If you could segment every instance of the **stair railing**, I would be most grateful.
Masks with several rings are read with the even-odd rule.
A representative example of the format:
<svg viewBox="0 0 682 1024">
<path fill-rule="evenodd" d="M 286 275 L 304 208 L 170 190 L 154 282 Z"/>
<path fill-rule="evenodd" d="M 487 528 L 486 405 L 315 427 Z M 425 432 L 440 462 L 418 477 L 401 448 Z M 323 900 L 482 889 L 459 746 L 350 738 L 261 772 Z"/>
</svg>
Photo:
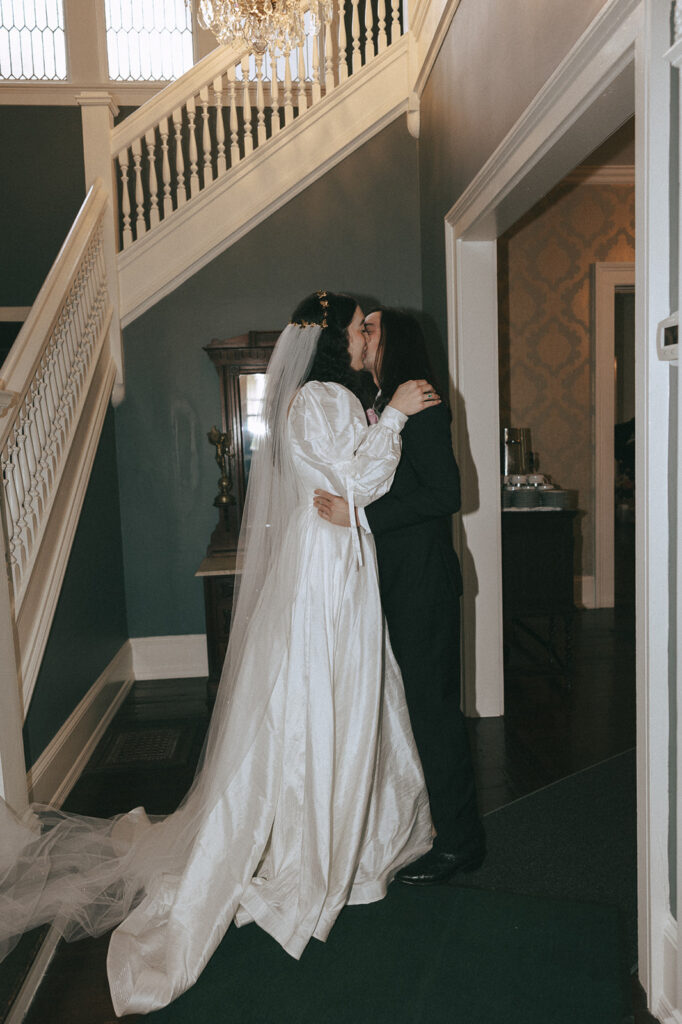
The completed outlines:
<svg viewBox="0 0 682 1024">
<path fill-rule="evenodd" d="M 113 308 L 107 281 L 102 227 L 109 196 L 99 180 L 90 190 L 63 245 L 0 372 L 0 463 L 2 474 L 2 515 L 19 649 L 19 663 L 25 713 L 35 683 L 91 465 L 89 460 L 83 479 L 82 447 L 97 447 L 93 427 L 103 418 L 82 415 L 93 405 L 93 385 L 101 393 L 94 405 L 108 404 L 117 370 L 107 343 Z"/>
<path fill-rule="evenodd" d="M 129 248 L 294 121 L 402 35 L 400 0 L 390 0 L 390 11 L 385 0 L 338 0 L 332 18 L 323 22 L 318 35 L 310 31 L 297 50 L 277 56 L 268 51 L 258 54 L 236 46 L 218 48 L 112 130 L 111 153 L 118 181 L 121 249 Z"/>
</svg>

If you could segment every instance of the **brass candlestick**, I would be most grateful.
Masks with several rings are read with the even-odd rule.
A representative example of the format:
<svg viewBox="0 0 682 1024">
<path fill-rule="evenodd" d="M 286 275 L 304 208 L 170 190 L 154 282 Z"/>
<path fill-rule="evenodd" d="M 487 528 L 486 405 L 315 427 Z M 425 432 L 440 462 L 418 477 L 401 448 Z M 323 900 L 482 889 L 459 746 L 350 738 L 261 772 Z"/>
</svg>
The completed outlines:
<svg viewBox="0 0 682 1024">
<path fill-rule="evenodd" d="M 232 462 L 235 454 L 230 432 L 220 432 L 214 425 L 207 435 L 208 440 L 215 448 L 215 458 L 220 470 L 219 491 L 212 504 L 219 509 L 219 519 L 211 538 L 207 552 L 207 555 L 220 554 L 236 550 L 238 529 L 236 521 L 236 503 L 232 491 L 233 480 L 232 471 Z"/>
<path fill-rule="evenodd" d="M 234 450 L 229 432 L 220 432 L 214 425 L 207 435 L 209 442 L 215 446 L 215 458 L 221 472 L 219 480 L 219 492 L 212 504 L 220 509 L 234 504 L 235 499 L 231 492 L 232 488 L 232 468 L 231 461 L 234 457 Z"/>
</svg>

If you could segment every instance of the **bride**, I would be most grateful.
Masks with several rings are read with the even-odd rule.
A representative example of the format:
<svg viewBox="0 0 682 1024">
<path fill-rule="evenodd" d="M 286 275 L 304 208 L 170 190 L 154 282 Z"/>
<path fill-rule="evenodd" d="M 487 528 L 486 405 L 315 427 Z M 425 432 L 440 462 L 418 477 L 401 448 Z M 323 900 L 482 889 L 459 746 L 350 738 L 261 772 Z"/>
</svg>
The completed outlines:
<svg viewBox="0 0 682 1024">
<path fill-rule="evenodd" d="M 255 921 L 297 959 L 312 936 L 324 941 L 343 906 L 380 900 L 398 869 L 420 857 L 432 844 L 432 826 L 422 772 L 410 728 L 401 679 L 388 643 L 379 600 L 376 561 L 371 535 L 338 530 L 317 515 L 311 497 L 316 487 L 345 495 L 351 507 L 369 504 L 388 490 L 400 457 L 400 431 L 408 416 L 439 401 L 425 380 L 401 385 L 376 425 L 367 427 L 362 405 L 349 389 L 363 354 L 362 312 L 351 297 L 318 292 L 300 303 L 279 339 L 268 369 L 264 411 L 265 433 L 252 464 L 238 552 L 241 576 L 221 684 L 199 770 L 182 806 L 166 819 L 150 820 L 141 807 L 109 821 L 90 819 L 36 806 L 22 822 L 0 803 L 0 954 L 28 928 L 52 920 L 68 939 L 113 929 L 106 963 L 116 1015 L 150 1012 L 167 1004 L 194 983 L 232 921 L 238 926 Z"/>
</svg>

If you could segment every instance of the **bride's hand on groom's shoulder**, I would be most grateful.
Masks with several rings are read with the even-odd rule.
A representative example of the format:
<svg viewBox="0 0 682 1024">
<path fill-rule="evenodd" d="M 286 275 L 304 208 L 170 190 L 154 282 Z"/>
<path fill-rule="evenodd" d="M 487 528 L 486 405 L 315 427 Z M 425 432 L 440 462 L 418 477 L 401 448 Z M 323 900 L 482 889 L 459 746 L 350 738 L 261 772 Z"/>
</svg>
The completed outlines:
<svg viewBox="0 0 682 1024">
<path fill-rule="evenodd" d="M 349 507 L 347 501 L 341 496 L 335 495 L 317 488 L 314 492 L 314 499 L 313 504 L 319 515 L 324 519 L 334 525 L 345 527 L 350 527 Z"/>
<path fill-rule="evenodd" d="M 405 415 L 410 416 L 422 411 L 427 408 L 440 404 L 441 400 L 434 388 L 429 382 L 423 379 L 406 381 L 397 388 L 389 404 Z"/>
</svg>

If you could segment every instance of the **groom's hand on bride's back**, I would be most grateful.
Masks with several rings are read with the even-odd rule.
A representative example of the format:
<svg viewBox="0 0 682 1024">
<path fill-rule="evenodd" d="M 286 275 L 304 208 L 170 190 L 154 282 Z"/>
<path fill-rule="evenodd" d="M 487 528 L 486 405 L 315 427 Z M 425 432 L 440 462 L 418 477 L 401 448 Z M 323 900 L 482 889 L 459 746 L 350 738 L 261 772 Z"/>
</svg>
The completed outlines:
<svg viewBox="0 0 682 1024">
<path fill-rule="evenodd" d="M 321 518 L 335 525 L 345 527 L 350 527 L 349 507 L 347 501 L 342 497 L 317 488 L 314 492 L 314 506 Z"/>
</svg>

